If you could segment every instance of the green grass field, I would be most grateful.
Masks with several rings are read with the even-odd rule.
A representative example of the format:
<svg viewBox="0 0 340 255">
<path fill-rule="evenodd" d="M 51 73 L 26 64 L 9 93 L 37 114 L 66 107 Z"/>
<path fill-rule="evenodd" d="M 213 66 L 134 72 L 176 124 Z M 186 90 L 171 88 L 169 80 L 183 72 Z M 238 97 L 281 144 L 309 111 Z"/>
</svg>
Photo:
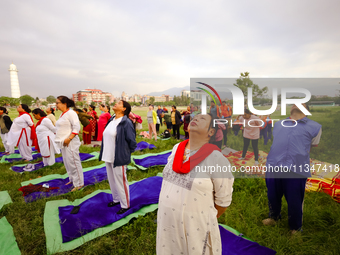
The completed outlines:
<svg viewBox="0 0 340 255">
<path fill-rule="evenodd" d="M 331 254 L 340 254 L 340 205 L 332 200 L 330 196 L 322 193 L 307 193 L 305 197 L 303 231 L 301 237 L 297 238 L 290 237 L 289 232 L 287 214 L 287 204 L 283 202 L 282 219 L 275 227 L 264 227 L 261 221 L 268 216 L 266 189 L 264 179 L 235 179 L 232 205 L 227 210 L 225 214 L 220 217 L 219 222 L 231 226 L 258 243 L 275 250 L 280 254 Z M 8 169 L 12 164 L 0 164 L 0 191 L 7 189 L 14 203 L 4 206 L 0 211 L 0 218 L 4 215 L 13 227 L 15 236 L 22 254 L 46 254 L 45 236 L 43 222 L 43 215 L 46 202 L 58 199 L 67 199 L 72 201 L 83 197 L 98 189 L 109 189 L 108 181 L 104 181 L 93 186 L 89 186 L 80 191 L 53 198 L 41 199 L 29 204 L 25 203 L 21 193 L 18 189 L 21 182 L 51 174 L 65 174 L 66 170 L 63 164 L 57 164 L 29 173 L 18 174 Z M 155 254 L 156 238 L 156 227 L 157 210 L 137 219 L 118 229 L 89 242 L 74 250 L 63 254 Z M 318 108 L 314 107 L 311 118 L 323 125 L 323 132 L 320 145 L 311 152 L 311 157 L 336 164 L 340 163 L 339 145 L 340 135 L 338 131 L 340 122 L 338 117 L 340 113 L 340 107 Z M 128 171 L 128 181 L 138 180 L 155 175 L 164 169 L 160 167 L 154 167 L 146 171 L 134 170 Z M 147 150 L 143 153 L 158 152 L 171 149 L 178 142 L 173 139 L 166 141 L 150 141 L 156 145 L 157 149 L 151 151 Z M 237 137 L 229 132 L 228 146 L 237 150 L 241 150 L 243 145 L 241 132 Z M 134 108 L 133 111 L 146 119 L 147 108 Z M 87 153 L 100 150 L 99 148 L 81 146 L 80 152 Z M 263 145 L 263 140 L 259 141 L 259 149 L 269 153 L 271 142 L 266 146 Z M 83 163 L 83 168 L 102 164 L 97 160 Z M 10 115 L 12 119 L 18 115 L 16 110 L 11 110 Z M 279 118 L 280 113 L 274 113 L 271 118 Z M 146 121 L 143 121 L 143 131 L 147 128 Z M 0 151 L 5 150 L 0 143 Z M 141 141 L 141 138 L 137 138 L 137 142 Z M 133 154 L 141 154 L 139 151 Z M 163 125 L 161 132 L 165 129 Z M 58 117 L 61 112 L 57 112 Z"/>
</svg>

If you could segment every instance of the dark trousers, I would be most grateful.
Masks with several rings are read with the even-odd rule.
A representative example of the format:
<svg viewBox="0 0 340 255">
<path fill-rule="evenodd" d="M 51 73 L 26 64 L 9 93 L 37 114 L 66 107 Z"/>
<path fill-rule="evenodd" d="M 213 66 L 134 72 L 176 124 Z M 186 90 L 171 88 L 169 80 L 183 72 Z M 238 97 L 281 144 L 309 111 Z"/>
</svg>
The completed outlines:
<svg viewBox="0 0 340 255">
<path fill-rule="evenodd" d="M 258 161 L 258 140 L 260 139 L 253 139 L 255 140 L 251 139 L 253 140 L 247 138 L 243 137 L 244 139 L 244 143 L 242 157 L 245 157 L 250 143 L 250 140 L 252 141 L 252 147 L 254 152 L 255 160 L 256 161 Z"/>
<path fill-rule="evenodd" d="M 179 127 L 180 129 L 180 124 L 174 124 L 176 125 L 172 125 L 173 131 L 173 136 L 177 138 L 178 140 L 180 138 L 180 134 Z"/>
<path fill-rule="evenodd" d="M 268 123 L 267 128 L 267 135 L 268 139 L 272 140 L 272 123 Z"/>
<path fill-rule="evenodd" d="M 159 117 L 161 127 L 163 125 L 162 120 L 162 118 L 159 114 L 158 118 Z"/>
<path fill-rule="evenodd" d="M 263 136 L 264 140 L 264 145 L 267 145 L 269 139 L 267 135 L 268 131 L 268 124 L 265 128 L 260 130 L 260 135 L 261 139 Z"/>
<path fill-rule="evenodd" d="M 307 178 L 266 178 L 267 194 L 268 198 L 269 212 L 270 210 L 269 217 L 277 220 L 281 217 L 280 213 L 281 211 L 282 199 L 283 195 L 284 195 L 288 205 L 288 218 L 289 226 L 291 230 L 298 230 L 302 227 L 303 207 L 305 188 Z M 298 175 L 293 173 L 289 173 L 291 174 Z"/>
<path fill-rule="evenodd" d="M 160 132 L 159 131 L 160 124 L 156 124 L 156 132 Z"/>
<path fill-rule="evenodd" d="M 227 137 L 228 129 L 228 125 L 226 125 L 226 129 L 224 130 L 223 131 L 223 140 L 224 138 L 223 143 L 225 146 L 227 143 Z"/>
</svg>

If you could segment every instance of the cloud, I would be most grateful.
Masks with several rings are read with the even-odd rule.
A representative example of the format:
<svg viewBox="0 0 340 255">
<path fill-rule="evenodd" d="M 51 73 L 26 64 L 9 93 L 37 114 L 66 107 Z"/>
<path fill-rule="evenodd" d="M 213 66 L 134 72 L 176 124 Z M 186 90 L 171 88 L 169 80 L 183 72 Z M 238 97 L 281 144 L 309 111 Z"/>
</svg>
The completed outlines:
<svg viewBox="0 0 340 255">
<path fill-rule="evenodd" d="M 0 11 L 0 74 L 1 94 L 10 96 L 10 85 L 8 67 L 13 59 L 19 70 L 19 81 L 22 94 L 43 97 L 62 94 L 70 95 L 81 89 L 94 87 L 113 93 L 121 93 L 123 90 L 129 94 L 139 93 L 144 94 L 155 91 L 161 91 L 173 87 L 183 87 L 189 85 L 191 77 L 237 77 L 240 72 L 249 71 L 252 77 L 339 77 L 340 35 L 337 31 L 340 18 L 337 12 L 340 6 L 340 1 L 287 1 L 281 2 L 264 0 L 260 1 L 240 1 L 231 3 L 226 1 L 119 1 L 34 1 L 5 1 Z"/>
</svg>

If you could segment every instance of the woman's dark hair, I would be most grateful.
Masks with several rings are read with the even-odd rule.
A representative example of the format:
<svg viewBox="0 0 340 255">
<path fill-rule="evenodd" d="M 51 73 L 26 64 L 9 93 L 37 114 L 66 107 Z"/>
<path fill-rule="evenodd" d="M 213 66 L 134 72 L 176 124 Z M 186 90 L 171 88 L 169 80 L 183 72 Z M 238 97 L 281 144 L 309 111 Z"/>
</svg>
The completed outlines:
<svg viewBox="0 0 340 255">
<path fill-rule="evenodd" d="M 34 114 L 39 114 L 41 118 L 42 117 L 46 117 L 47 115 L 42 109 L 38 108 L 35 109 L 31 112 Z"/>
<path fill-rule="evenodd" d="M 25 104 L 21 104 L 21 107 L 26 111 L 24 112 L 30 113 L 31 111 L 29 107 L 27 107 L 29 106 Z"/>
<path fill-rule="evenodd" d="M 56 115 L 54 114 L 54 110 L 51 106 L 50 108 L 51 114 Z"/>
<path fill-rule="evenodd" d="M 71 99 L 67 98 L 69 97 L 63 96 L 58 96 L 57 99 L 61 101 L 60 102 L 67 105 L 67 108 L 74 107 L 75 107 L 75 102 Z"/>
<path fill-rule="evenodd" d="M 1 110 L 6 114 L 8 114 L 8 112 L 6 108 L 4 107 L 0 107 L 0 111 Z"/>
<path fill-rule="evenodd" d="M 88 109 L 86 108 L 84 108 L 82 109 L 86 111 L 84 112 L 88 112 Z"/>
<path fill-rule="evenodd" d="M 244 110 L 245 114 L 250 114 L 251 115 L 252 114 L 249 109 L 246 109 Z"/>
<path fill-rule="evenodd" d="M 176 109 L 176 106 L 174 105 L 171 106 L 175 109 Z"/>
<path fill-rule="evenodd" d="M 124 112 L 124 115 L 129 116 L 129 115 L 131 111 L 131 105 L 127 102 L 123 100 L 121 100 L 123 103 L 123 107 L 126 108 Z"/>
<path fill-rule="evenodd" d="M 210 139 L 209 143 L 211 143 L 215 141 L 215 137 L 217 133 L 218 128 L 218 124 L 217 123 L 214 128 L 214 124 L 213 126 L 214 122 L 215 119 L 211 113 L 207 113 L 207 116 L 208 114 L 211 118 L 211 119 L 208 130 L 209 133 L 209 131 L 212 127 L 215 131 L 214 135 L 210 137 Z"/>
<path fill-rule="evenodd" d="M 84 112 L 80 109 L 76 108 L 74 108 L 74 112 L 75 111 L 79 113 Z"/>
<path fill-rule="evenodd" d="M 89 108 L 90 108 L 94 111 L 96 107 L 94 105 L 90 105 Z"/>
</svg>

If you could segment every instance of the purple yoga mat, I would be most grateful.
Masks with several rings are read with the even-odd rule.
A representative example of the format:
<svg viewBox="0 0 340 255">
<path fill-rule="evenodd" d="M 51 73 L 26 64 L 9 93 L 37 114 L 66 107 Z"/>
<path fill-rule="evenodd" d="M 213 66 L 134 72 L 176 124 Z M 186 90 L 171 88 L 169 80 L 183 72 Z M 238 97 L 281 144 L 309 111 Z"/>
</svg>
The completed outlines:
<svg viewBox="0 0 340 255">
<path fill-rule="evenodd" d="M 94 157 L 94 155 L 85 153 L 79 153 L 80 159 L 82 161 L 89 159 L 93 157 Z M 25 166 L 12 166 L 11 169 L 17 173 L 26 172 L 23 170 Z M 42 161 L 35 164 L 34 165 L 35 169 L 32 171 L 31 172 L 35 171 L 44 167 L 43 163 Z M 61 163 L 63 162 L 63 158 L 61 157 L 59 157 L 55 159 L 56 164 L 57 163 Z"/>
<path fill-rule="evenodd" d="M 48 191 L 50 192 L 35 192 L 25 196 L 25 202 L 27 203 L 32 202 L 41 198 L 61 195 L 67 193 L 71 191 L 73 187 L 70 183 L 70 186 L 65 184 L 69 182 L 69 178 L 63 179 L 59 178 L 61 179 L 55 179 L 48 181 L 39 183 L 37 183 L 41 185 L 44 184 L 48 184 L 50 188 L 51 187 L 59 187 L 59 189 Z M 84 173 L 84 186 L 93 185 L 96 183 L 100 182 L 107 179 L 106 167 L 100 167 L 102 168 L 98 168 L 85 172 Z"/>
<path fill-rule="evenodd" d="M 62 235 L 63 243 L 71 241 L 84 235 L 96 229 L 107 225 L 117 221 L 138 210 L 147 205 L 158 203 L 162 181 L 162 177 L 154 176 L 156 177 L 150 177 L 130 185 L 130 209 L 123 214 L 119 215 L 117 213 L 121 208 L 119 204 L 113 207 L 108 207 L 107 204 L 112 201 L 112 195 L 104 192 L 102 192 L 88 199 L 79 205 L 81 210 L 76 214 L 70 214 L 74 206 L 59 207 L 59 216 Z"/>
<path fill-rule="evenodd" d="M 167 163 L 168 158 L 171 154 L 171 152 L 168 153 L 159 155 L 151 156 L 146 157 L 141 159 L 134 159 L 135 164 L 139 165 L 145 168 L 151 167 L 154 166 L 166 165 Z"/>
<path fill-rule="evenodd" d="M 22 158 L 6 158 L 5 160 L 11 163 L 15 161 L 19 161 L 24 159 Z M 31 160 L 35 160 L 42 157 L 40 153 L 36 153 L 38 154 L 34 154 L 32 155 L 33 159 Z"/>
<path fill-rule="evenodd" d="M 152 144 L 150 144 L 144 141 L 142 141 L 138 143 L 136 148 L 135 151 L 137 151 L 147 149 L 152 149 L 156 148 L 156 146 Z"/>
<path fill-rule="evenodd" d="M 0 152 L 0 157 L 4 156 L 5 152 Z M 14 153 L 16 154 L 20 154 L 19 150 L 15 150 Z M 36 149 L 32 147 L 32 151 L 36 151 Z"/>
<path fill-rule="evenodd" d="M 222 255 L 272 255 L 276 254 L 276 251 L 260 245 L 258 243 L 250 241 L 234 234 L 227 230 L 221 226 L 219 226 L 222 244 Z"/>
</svg>

